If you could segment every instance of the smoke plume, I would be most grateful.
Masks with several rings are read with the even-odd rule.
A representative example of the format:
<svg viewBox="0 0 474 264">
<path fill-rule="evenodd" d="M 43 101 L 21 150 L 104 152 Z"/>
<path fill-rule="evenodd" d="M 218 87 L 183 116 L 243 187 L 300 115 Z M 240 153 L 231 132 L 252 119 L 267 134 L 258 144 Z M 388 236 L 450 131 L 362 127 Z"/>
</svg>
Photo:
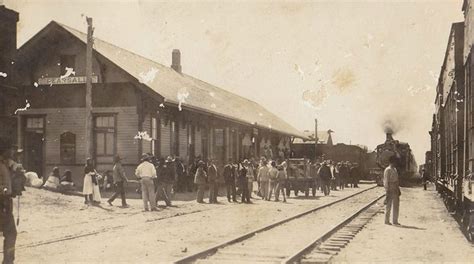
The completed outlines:
<svg viewBox="0 0 474 264">
<path fill-rule="evenodd" d="M 401 126 L 401 122 L 393 120 L 394 119 L 385 119 L 383 122 L 382 126 L 385 133 L 395 134 L 402 128 Z"/>
</svg>

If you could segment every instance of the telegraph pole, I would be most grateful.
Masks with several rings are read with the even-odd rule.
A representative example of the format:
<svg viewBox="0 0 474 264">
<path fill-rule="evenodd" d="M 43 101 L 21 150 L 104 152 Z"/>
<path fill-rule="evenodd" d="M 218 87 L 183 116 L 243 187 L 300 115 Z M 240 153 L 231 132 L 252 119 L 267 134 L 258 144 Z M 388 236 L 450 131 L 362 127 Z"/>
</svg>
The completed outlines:
<svg viewBox="0 0 474 264">
<path fill-rule="evenodd" d="M 92 158 L 93 154 L 92 143 L 92 86 L 92 61 L 93 39 L 93 31 L 94 31 L 92 19 L 91 17 L 86 17 L 88 27 L 87 34 L 86 62 L 86 97 L 85 104 L 86 102 L 85 109 L 86 113 L 85 128 L 86 129 L 85 138 L 86 149 L 85 158 Z"/>
</svg>

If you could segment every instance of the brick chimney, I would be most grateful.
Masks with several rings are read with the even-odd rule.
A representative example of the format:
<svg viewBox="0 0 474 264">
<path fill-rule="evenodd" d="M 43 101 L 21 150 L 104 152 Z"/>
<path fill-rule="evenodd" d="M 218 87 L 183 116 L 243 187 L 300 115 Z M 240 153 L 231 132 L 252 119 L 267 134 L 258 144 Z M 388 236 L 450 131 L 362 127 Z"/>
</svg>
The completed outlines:
<svg viewBox="0 0 474 264">
<path fill-rule="evenodd" d="M 181 61 L 181 54 L 179 49 L 174 49 L 172 52 L 172 63 L 171 68 L 175 70 L 176 72 L 181 73 L 182 73 L 182 69 L 180 61 Z"/>
</svg>

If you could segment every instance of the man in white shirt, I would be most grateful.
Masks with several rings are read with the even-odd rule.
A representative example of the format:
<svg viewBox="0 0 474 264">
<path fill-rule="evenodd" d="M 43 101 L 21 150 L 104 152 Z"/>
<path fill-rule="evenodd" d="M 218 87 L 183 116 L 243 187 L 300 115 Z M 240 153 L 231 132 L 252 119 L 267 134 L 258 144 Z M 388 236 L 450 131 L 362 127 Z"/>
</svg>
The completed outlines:
<svg viewBox="0 0 474 264">
<path fill-rule="evenodd" d="M 391 210 L 393 204 L 393 225 L 401 225 L 398 223 L 399 209 L 399 198 L 400 194 L 398 173 L 396 168 L 397 158 L 394 156 L 392 156 L 389 161 L 390 162 L 389 166 L 385 169 L 384 174 L 383 180 L 386 193 L 386 201 L 385 220 L 385 224 L 391 225 L 390 220 L 389 222 Z"/>
<path fill-rule="evenodd" d="M 267 161 L 268 160 L 264 159 L 261 161 L 261 165 L 258 170 L 257 180 L 259 181 L 260 185 L 260 193 L 263 200 L 267 200 L 268 196 L 269 184 L 269 173 L 268 175 L 269 169 L 267 165 Z"/>
<path fill-rule="evenodd" d="M 156 201 L 155 196 L 155 188 L 153 179 L 157 177 L 156 170 L 154 166 L 150 161 L 151 157 L 147 154 L 142 154 L 141 164 L 137 168 L 135 172 L 136 177 L 140 180 L 142 193 L 142 197 L 144 205 L 144 210 L 149 211 L 148 203 L 149 203 L 152 211 L 157 211 Z"/>
</svg>

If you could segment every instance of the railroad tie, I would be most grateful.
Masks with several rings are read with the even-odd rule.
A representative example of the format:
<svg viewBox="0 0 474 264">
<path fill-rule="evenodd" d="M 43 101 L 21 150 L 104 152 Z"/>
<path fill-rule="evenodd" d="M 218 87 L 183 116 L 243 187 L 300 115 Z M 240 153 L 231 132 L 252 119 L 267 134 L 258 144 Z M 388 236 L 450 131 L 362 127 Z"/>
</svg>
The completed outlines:
<svg viewBox="0 0 474 264">
<path fill-rule="evenodd" d="M 326 264 L 331 262 L 332 256 L 337 255 L 341 249 L 346 247 L 359 231 L 363 229 L 373 218 L 373 217 L 383 209 L 383 206 L 377 204 L 373 207 L 368 209 L 339 230 L 326 240 L 324 241 L 311 252 L 301 259 L 301 263 L 309 264 L 310 263 L 322 263 Z"/>
<path fill-rule="evenodd" d="M 320 248 L 324 250 L 333 251 L 340 251 L 341 249 L 341 247 L 337 246 L 323 245 L 318 248 Z"/>
</svg>

